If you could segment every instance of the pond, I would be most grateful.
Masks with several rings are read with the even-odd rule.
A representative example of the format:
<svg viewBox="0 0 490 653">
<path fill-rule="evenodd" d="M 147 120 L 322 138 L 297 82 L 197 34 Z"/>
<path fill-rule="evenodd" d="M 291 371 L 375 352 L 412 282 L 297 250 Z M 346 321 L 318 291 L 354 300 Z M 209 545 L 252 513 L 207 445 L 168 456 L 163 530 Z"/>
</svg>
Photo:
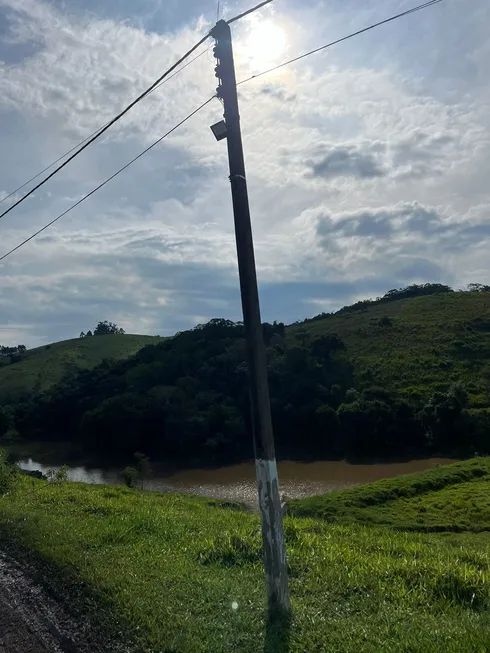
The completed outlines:
<svg viewBox="0 0 490 653">
<path fill-rule="evenodd" d="M 430 458 L 405 462 L 362 464 L 352 464 L 345 461 L 327 461 L 305 462 L 283 461 L 278 464 L 278 469 L 281 493 L 291 498 L 298 498 L 323 493 L 377 480 L 430 469 L 440 465 L 455 462 L 455 460 L 442 458 Z M 181 492 L 243 502 L 250 506 L 256 505 L 256 495 L 255 470 L 253 462 L 238 464 L 214 468 L 179 469 L 157 464 L 152 465 L 153 473 L 144 485 L 145 489 L 164 492 Z M 68 476 L 71 481 L 100 484 L 122 484 L 120 469 L 105 467 L 69 466 Z M 17 465 L 26 470 L 38 470 L 44 473 L 51 469 L 58 470 L 60 465 L 51 465 L 45 461 L 42 463 L 33 458 L 28 457 L 20 459 Z"/>
</svg>

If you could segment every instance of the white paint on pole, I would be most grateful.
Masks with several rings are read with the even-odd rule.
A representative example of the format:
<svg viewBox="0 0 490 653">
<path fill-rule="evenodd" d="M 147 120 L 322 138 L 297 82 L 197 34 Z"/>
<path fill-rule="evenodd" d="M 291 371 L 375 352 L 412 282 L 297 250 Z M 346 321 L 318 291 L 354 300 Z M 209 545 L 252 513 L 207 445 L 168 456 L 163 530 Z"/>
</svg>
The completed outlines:
<svg viewBox="0 0 490 653">
<path fill-rule="evenodd" d="M 270 551 L 264 551 L 266 559 L 270 557 L 272 551 L 279 552 L 279 558 L 275 558 L 276 563 L 272 569 L 266 565 L 266 573 L 269 577 L 267 585 L 275 600 L 280 606 L 289 608 L 289 593 L 287 583 L 287 571 L 286 554 L 282 524 L 282 515 L 280 499 L 277 467 L 276 460 L 267 460 L 256 458 L 256 471 L 264 547 Z"/>
</svg>

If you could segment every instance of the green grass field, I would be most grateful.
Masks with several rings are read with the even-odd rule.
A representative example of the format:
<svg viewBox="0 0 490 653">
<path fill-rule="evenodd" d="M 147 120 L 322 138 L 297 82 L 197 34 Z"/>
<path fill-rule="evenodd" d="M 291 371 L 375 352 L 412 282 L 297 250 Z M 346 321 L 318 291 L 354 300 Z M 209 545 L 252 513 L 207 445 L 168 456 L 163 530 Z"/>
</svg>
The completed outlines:
<svg viewBox="0 0 490 653">
<path fill-rule="evenodd" d="M 21 361 L 13 364 L 0 367 L 0 399 L 14 397 L 19 394 L 37 388 L 44 390 L 60 380 L 67 372 L 79 369 L 92 369 L 104 359 L 124 359 L 134 354 L 146 345 L 158 342 L 159 336 L 127 335 L 112 335 L 73 339 L 60 342 L 26 351 Z"/>
<path fill-rule="evenodd" d="M 426 531 L 490 531 L 490 458 L 479 458 L 418 473 L 380 481 L 339 492 L 316 496 L 291 502 L 290 511 L 297 516 L 320 518 L 330 523 L 350 524 L 357 523 L 384 525 L 403 530 Z"/>
<path fill-rule="evenodd" d="M 372 384 L 395 390 L 398 394 L 416 399 L 425 399 L 436 390 L 444 391 L 455 381 L 465 381 L 469 392 L 471 406 L 475 408 L 489 407 L 490 355 L 490 293 L 454 292 L 399 300 L 388 303 L 373 304 L 364 312 L 349 312 L 289 327 L 288 332 L 290 336 L 304 330 L 314 335 L 335 333 L 342 337 L 359 379 L 368 381 Z M 379 322 L 385 315 L 392 321 L 392 326 L 381 326 Z"/>
<path fill-rule="evenodd" d="M 264 585 L 258 516 L 227 508 L 207 499 L 70 483 L 52 484 L 21 476 L 9 493 L 0 497 L 0 537 L 3 545 L 30 556 L 79 609 L 89 612 L 98 624 L 117 630 L 139 651 L 176 653 L 236 651 L 360 653 L 486 653 L 490 647 L 490 562 L 488 533 L 432 534 L 400 532 L 387 527 L 328 523 L 323 519 L 288 517 L 285 524 L 293 613 L 290 625 L 281 629 L 266 628 Z M 482 484 L 488 472 L 488 461 L 477 461 L 434 471 L 431 493 L 427 477 L 423 484 L 427 500 L 443 491 L 462 489 L 462 496 L 468 497 L 468 486 Z M 415 500 L 413 488 L 421 484 L 420 475 L 400 477 L 394 501 Z M 370 485 L 366 496 L 376 496 L 376 484 Z M 476 504 L 486 500 L 480 491 L 474 495 Z M 386 483 L 381 481 L 380 494 L 386 494 Z M 350 496 L 348 490 L 336 496 Z"/>
</svg>

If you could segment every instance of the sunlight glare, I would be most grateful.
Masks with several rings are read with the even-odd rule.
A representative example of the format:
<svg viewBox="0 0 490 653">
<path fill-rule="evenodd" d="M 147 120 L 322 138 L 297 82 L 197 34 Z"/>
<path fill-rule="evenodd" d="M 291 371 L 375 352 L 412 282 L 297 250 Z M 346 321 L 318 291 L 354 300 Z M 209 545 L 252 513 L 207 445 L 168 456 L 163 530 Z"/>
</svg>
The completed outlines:
<svg viewBox="0 0 490 653">
<path fill-rule="evenodd" d="M 247 57 L 254 68 L 266 68 L 279 63 L 279 58 L 285 49 L 287 40 L 285 31 L 280 27 L 269 21 L 265 21 L 254 25 L 245 43 L 246 48 L 245 52 Z"/>
</svg>

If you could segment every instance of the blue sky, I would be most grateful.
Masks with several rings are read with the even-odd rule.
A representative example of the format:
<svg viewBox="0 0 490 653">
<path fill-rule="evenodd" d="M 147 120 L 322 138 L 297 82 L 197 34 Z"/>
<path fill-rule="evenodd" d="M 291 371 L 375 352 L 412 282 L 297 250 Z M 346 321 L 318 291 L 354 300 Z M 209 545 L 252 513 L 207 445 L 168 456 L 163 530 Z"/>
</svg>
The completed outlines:
<svg viewBox="0 0 490 653">
<path fill-rule="evenodd" d="M 291 322 L 411 283 L 438 281 L 461 287 L 471 282 L 490 283 L 488 240 L 490 233 L 490 76 L 488 72 L 490 17 L 489 0 L 446 0 L 438 5 L 358 37 L 240 87 L 240 101 L 263 318 Z M 103 319 L 113 320 L 130 332 L 170 334 L 214 317 L 241 318 L 225 142 L 216 143 L 208 127 L 221 118 L 222 108 L 216 100 L 122 175 L 43 234 L 0 264 L 0 343 L 31 346 L 75 336 Z M 69 0 L 0 0 L 0 197 L 11 191 L 116 114 L 209 30 L 216 18 L 216 0 Z M 207 99 L 216 87 L 211 50 L 145 100 L 50 183 L 0 221 L 0 255 L 46 223 Z M 233 27 L 239 80 L 414 5 L 406 0 L 356 0 L 308 1 L 278 0 Z M 227 18 L 249 7 L 250 1 L 220 2 L 221 14 Z"/>
</svg>

